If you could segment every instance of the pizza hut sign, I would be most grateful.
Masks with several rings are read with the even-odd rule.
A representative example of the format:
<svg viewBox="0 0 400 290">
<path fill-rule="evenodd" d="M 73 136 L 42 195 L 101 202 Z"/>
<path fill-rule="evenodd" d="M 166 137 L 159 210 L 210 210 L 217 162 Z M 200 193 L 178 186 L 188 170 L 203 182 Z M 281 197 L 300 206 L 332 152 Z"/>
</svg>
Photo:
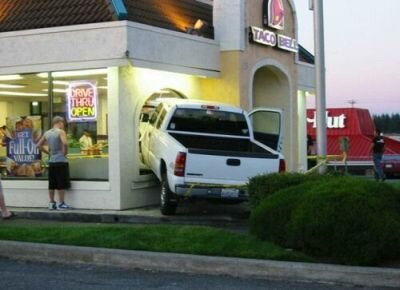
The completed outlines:
<svg viewBox="0 0 400 290">
<path fill-rule="evenodd" d="M 68 104 L 67 108 L 69 121 L 74 122 L 88 122 L 97 120 L 97 105 L 98 93 L 96 85 L 88 81 L 70 82 L 67 92 L 67 100 Z"/>
</svg>

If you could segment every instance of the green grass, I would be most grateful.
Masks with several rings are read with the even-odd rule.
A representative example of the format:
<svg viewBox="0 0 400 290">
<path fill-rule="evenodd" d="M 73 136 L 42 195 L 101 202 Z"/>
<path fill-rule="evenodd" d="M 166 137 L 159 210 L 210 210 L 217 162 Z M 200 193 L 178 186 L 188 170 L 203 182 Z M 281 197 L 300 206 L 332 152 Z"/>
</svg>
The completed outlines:
<svg viewBox="0 0 400 290">
<path fill-rule="evenodd" d="M 61 226 L 47 225 L 9 225 L 0 225 L 0 240 L 7 240 L 65 245 L 133 250 L 178 253 L 201 255 L 233 257 L 311 262 L 311 258 L 301 253 L 284 249 L 269 242 L 259 240 L 253 237 L 215 228 L 194 226 L 137 226 L 93 225 L 87 226 L 65 225 Z"/>
<path fill-rule="evenodd" d="M 400 181 L 394 181 L 396 182 L 391 182 L 390 185 L 391 185 L 397 189 L 400 190 Z"/>
</svg>

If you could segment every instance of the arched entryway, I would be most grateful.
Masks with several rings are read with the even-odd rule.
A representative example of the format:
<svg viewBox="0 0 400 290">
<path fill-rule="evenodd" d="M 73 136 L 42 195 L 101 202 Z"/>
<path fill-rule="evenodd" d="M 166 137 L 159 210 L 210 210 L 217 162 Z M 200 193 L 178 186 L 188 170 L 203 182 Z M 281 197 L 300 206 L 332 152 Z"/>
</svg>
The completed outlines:
<svg viewBox="0 0 400 290">
<path fill-rule="evenodd" d="M 250 109 L 261 108 L 273 108 L 282 110 L 283 114 L 282 123 L 283 121 L 283 135 L 282 152 L 284 155 L 286 160 L 289 164 L 293 162 L 293 145 L 292 134 L 295 128 L 292 128 L 292 124 L 291 120 L 292 116 L 291 93 L 291 80 L 288 74 L 280 64 L 273 61 L 263 61 L 254 67 L 251 81 L 250 104 Z"/>
</svg>

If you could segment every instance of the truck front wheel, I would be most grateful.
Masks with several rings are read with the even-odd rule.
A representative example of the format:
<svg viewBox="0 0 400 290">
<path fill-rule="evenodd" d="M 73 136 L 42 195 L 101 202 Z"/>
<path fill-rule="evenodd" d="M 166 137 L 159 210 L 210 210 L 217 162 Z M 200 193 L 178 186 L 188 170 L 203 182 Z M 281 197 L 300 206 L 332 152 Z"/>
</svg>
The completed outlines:
<svg viewBox="0 0 400 290">
<path fill-rule="evenodd" d="M 161 204 L 160 208 L 163 215 L 174 215 L 176 212 L 177 205 L 177 201 L 172 201 L 174 193 L 170 190 L 166 173 L 165 172 L 162 176 L 161 185 L 161 196 L 160 200 Z"/>
</svg>

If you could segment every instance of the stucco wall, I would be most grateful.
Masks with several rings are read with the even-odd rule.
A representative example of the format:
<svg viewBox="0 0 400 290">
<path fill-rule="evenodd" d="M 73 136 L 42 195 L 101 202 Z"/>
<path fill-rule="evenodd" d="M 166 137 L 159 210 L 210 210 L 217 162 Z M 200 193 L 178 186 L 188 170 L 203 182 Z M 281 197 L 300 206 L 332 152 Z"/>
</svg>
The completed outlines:
<svg viewBox="0 0 400 290">
<path fill-rule="evenodd" d="M 284 152 L 289 170 L 298 170 L 297 106 L 298 70 L 296 62 L 297 58 L 295 53 L 282 50 L 278 48 L 248 42 L 249 26 L 263 27 L 262 18 L 262 8 L 263 0 L 236 0 L 232 1 L 216 0 L 214 10 L 215 17 L 225 16 L 215 21 L 217 36 L 221 43 L 221 79 L 213 81 L 205 80 L 207 91 L 218 95 L 218 100 L 238 105 L 245 109 L 250 110 L 257 106 L 276 107 L 283 110 L 285 123 Z M 286 12 L 285 29 L 277 33 L 297 39 L 296 19 L 292 0 L 283 0 L 284 7 Z M 271 74 L 264 71 L 256 76 L 257 70 L 264 67 L 270 68 Z M 223 13 L 224 9 L 232 8 L 229 13 Z M 256 88 L 252 88 L 255 80 L 258 84 Z M 260 98 L 265 90 L 265 99 Z M 233 22 L 233 27 L 229 30 L 229 24 Z M 265 84 L 261 79 L 264 75 Z M 264 28 L 273 31 L 275 30 L 271 28 Z M 237 9 L 242 5 L 244 9 Z M 276 77 L 273 76 L 276 70 Z"/>
<path fill-rule="evenodd" d="M 117 160 L 115 165 L 117 172 L 113 172 L 121 177 L 118 186 L 120 189 L 120 209 L 142 206 L 159 203 L 160 190 L 157 183 L 153 181 L 150 176 L 141 176 L 139 173 L 139 138 L 138 123 L 141 109 L 148 97 L 152 94 L 162 89 L 169 88 L 176 90 L 190 98 L 198 99 L 203 97 L 200 83 L 203 78 L 194 76 L 157 70 L 138 68 L 129 65 L 118 69 L 118 91 L 119 101 L 114 109 L 114 116 L 119 120 L 112 123 L 120 125 L 113 128 L 116 132 L 110 134 L 114 134 L 115 138 L 121 136 L 118 140 L 114 140 L 114 147 L 117 151 L 112 153 L 111 160 Z"/>
</svg>

